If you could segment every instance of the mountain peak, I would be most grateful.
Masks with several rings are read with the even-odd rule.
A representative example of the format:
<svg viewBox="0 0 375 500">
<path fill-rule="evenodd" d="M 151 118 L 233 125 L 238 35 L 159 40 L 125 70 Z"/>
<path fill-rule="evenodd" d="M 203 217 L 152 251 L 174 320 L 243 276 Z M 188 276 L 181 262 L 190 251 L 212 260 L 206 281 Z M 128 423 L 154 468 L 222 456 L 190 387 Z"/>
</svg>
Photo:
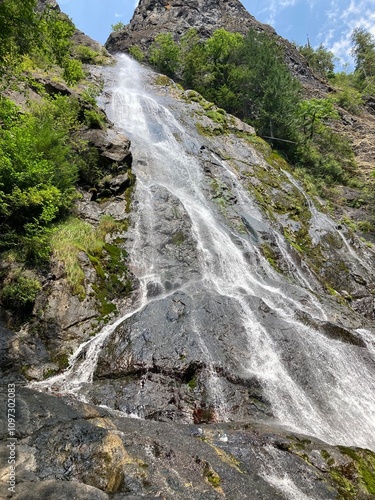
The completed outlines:
<svg viewBox="0 0 375 500">
<path fill-rule="evenodd" d="M 264 32 L 276 38 L 278 43 L 282 44 L 285 50 L 285 59 L 292 73 L 304 82 L 314 86 L 320 86 L 307 65 L 306 61 L 291 43 L 277 35 L 276 31 L 270 26 L 257 21 L 245 8 L 239 0 L 140 0 L 138 5 L 130 22 L 124 29 L 111 33 L 105 45 L 110 53 L 127 52 L 131 46 L 137 45 L 146 53 L 157 35 L 161 33 L 171 33 L 176 41 L 191 28 L 195 28 L 202 38 L 209 38 L 216 29 L 223 28 L 231 32 L 237 32 L 245 34 L 251 29 Z"/>
<path fill-rule="evenodd" d="M 217 28 L 224 28 L 229 31 L 245 33 L 251 28 L 276 34 L 272 27 L 259 22 L 249 14 L 239 0 L 140 0 L 129 25 L 125 29 L 110 35 L 106 45 L 110 52 L 123 51 L 132 45 L 136 44 L 146 48 L 151 44 L 157 34 L 165 32 L 171 32 L 176 40 L 190 28 L 195 28 L 203 38 L 208 38 Z"/>
</svg>

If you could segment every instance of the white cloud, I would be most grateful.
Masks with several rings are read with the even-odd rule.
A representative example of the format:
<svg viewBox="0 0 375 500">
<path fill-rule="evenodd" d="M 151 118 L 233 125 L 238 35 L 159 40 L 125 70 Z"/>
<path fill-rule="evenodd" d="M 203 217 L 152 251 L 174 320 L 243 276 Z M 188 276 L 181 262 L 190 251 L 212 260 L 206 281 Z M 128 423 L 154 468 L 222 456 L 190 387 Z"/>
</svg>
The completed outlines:
<svg viewBox="0 0 375 500">
<path fill-rule="evenodd" d="M 354 29 L 360 27 L 365 29 L 375 36 L 375 21 L 374 0 L 331 0 L 328 7 L 325 11 L 325 22 L 323 22 L 321 30 L 317 37 L 326 48 L 334 53 L 340 60 L 342 65 L 348 65 L 352 70 L 354 62 L 351 54 L 352 44 L 351 39 L 351 35 Z"/>
<path fill-rule="evenodd" d="M 276 16 L 281 10 L 286 8 L 295 6 L 299 0 L 272 0 L 268 3 L 270 4 L 259 12 L 264 13 L 268 16 L 266 22 L 274 27 L 276 20 Z"/>
</svg>

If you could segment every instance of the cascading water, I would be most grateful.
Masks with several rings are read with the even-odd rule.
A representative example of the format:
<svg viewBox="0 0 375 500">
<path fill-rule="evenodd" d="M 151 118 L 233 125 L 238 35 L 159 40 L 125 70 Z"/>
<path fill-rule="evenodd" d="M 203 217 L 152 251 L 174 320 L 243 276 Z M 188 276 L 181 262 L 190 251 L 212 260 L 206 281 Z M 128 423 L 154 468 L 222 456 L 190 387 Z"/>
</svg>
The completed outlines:
<svg viewBox="0 0 375 500">
<path fill-rule="evenodd" d="M 170 321 L 175 326 L 178 317 L 186 315 L 186 349 L 195 349 L 202 354 L 195 366 L 206 366 L 208 397 L 217 407 L 218 420 L 230 419 L 230 409 L 225 402 L 224 379 L 258 380 L 275 421 L 296 431 L 315 436 L 333 444 L 353 445 L 375 449 L 375 376 L 374 337 L 369 331 L 359 328 L 352 334 L 356 342 L 349 343 L 327 336 L 323 324 L 331 314 L 312 292 L 316 288 L 313 275 L 296 266 L 288 256 L 283 237 L 272 229 L 241 183 L 235 170 L 223 160 L 213 158 L 227 177 L 237 201 L 236 208 L 238 218 L 251 221 L 254 231 L 246 235 L 233 229 L 207 195 L 209 187 L 200 158 L 201 140 L 193 125 L 189 130 L 175 118 L 172 103 L 152 90 L 147 90 L 151 73 L 126 56 L 120 56 L 116 67 L 108 78 L 107 89 L 112 98 L 107 110 L 110 119 L 131 138 L 135 170 L 137 179 L 134 220 L 129 251 L 132 270 L 139 280 L 143 291 L 136 310 L 118 320 L 80 348 L 71 360 L 71 366 L 65 373 L 34 386 L 53 387 L 80 395 L 83 384 L 90 385 L 103 347 L 117 327 L 123 324 L 138 325 L 140 314 L 150 312 L 150 325 L 138 334 L 135 329 L 129 335 L 134 342 L 143 336 L 144 344 L 136 354 L 141 357 L 152 342 L 154 312 L 166 299 L 175 297 L 175 308 L 180 307 Z M 257 227 L 272 232 L 290 269 L 295 271 L 296 279 L 294 284 L 274 270 L 259 250 L 256 239 Z M 169 241 L 161 214 L 167 219 L 186 226 L 190 236 L 190 253 L 182 260 L 178 253 L 178 245 L 187 235 L 175 232 L 175 260 L 166 255 Z M 222 312 L 217 313 L 217 324 L 209 324 L 202 315 L 202 309 L 208 311 L 213 301 L 205 303 L 205 294 L 222 304 Z M 234 317 L 233 327 L 226 326 L 226 341 L 221 331 L 229 310 Z M 165 328 L 159 328 L 165 336 L 165 350 L 175 341 Z M 311 213 L 317 222 L 323 219 L 306 195 Z M 144 364 L 151 370 L 157 356 L 149 354 L 152 362 Z M 310 325 L 300 318 L 306 313 L 313 320 Z M 186 297 L 190 299 L 190 310 L 185 314 L 185 301 Z M 334 224 L 324 215 L 329 230 Z"/>
</svg>

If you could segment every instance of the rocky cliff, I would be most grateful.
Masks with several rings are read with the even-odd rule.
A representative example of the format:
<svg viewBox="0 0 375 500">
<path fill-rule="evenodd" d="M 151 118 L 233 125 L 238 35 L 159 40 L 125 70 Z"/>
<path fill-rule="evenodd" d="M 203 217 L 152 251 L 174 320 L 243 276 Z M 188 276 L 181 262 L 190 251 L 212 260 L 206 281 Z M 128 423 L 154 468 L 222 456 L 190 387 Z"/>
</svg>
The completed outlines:
<svg viewBox="0 0 375 500">
<path fill-rule="evenodd" d="M 296 179 L 287 163 L 254 133 L 253 129 L 192 91 L 184 91 L 172 81 L 126 60 L 113 68 L 91 70 L 93 82 L 103 74 L 106 82 L 100 103 L 116 126 L 107 119 L 105 129 L 85 127 L 76 138 L 88 142 L 100 156 L 101 175 L 95 185 L 82 183 L 74 214 L 96 231 L 103 216 L 111 216 L 116 221 L 115 230 L 104 235 L 106 244 L 100 258 L 81 248 L 78 262 L 83 273 L 84 297 L 72 292 L 64 262 L 54 256 L 29 322 L 12 331 L 0 325 L 0 362 L 2 383 L 16 383 L 17 486 L 14 496 L 9 489 L 7 409 L 7 386 L 0 387 L 0 497 L 22 500 L 44 499 L 131 500 L 164 498 L 187 500 L 332 499 L 371 499 L 375 494 L 375 453 L 352 445 L 374 449 L 374 252 L 351 231 L 330 218 L 328 207 Z M 141 2 L 136 14 L 146 13 L 145 25 L 151 27 L 145 5 L 165 16 L 173 9 L 200 8 L 201 2 Z M 206 20 L 208 25 L 234 9 L 251 21 L 238 2 L 214 2 Z M 71 95 L 78 91 L 48 77 L 38 77 L 38 82 L 47 93 Z M 135 290 L 129 295 L 128 270 L 122 265 L 128 253 Z M 134 173 L 138 176 L 133 193 Z"/>
<path fill-rule="evenodd" d="M 202 38 L 208 38 L 217 28 L 224 28 L 229 31 L 246 34 L 250 29 L 265 32 L 274 37 L 282 45 L 285 52 L 286 61 L 291 70 L 301 81 L 314 87 L 320 87 L 321 83 L 312 73 L 303 57 L 290 42 L 277 35 L 274 29 L 270 26 L 259 22 L 245 9 L 239 0 L 190 0 L 183 2 L 176 0 L 140 0 L 129 25 L 117 32 L 112 32 L 105 45 L 110 53 L 127 52 L 131 46 L 136 45 L 142 48 L 146 52 L 158 33 L 172 33 L 176 41 L 191 28 L 195 28 Z"/>
<path fill-rule="evenodd" d="M 290 373 L 275 390 L 286 413 L 297 402 L 295 418 L 309 426 L 315 410 L 300 404 L 305 390 L 330 419 L 339 389 L 345 389 L 343 420 L 371 399 L 371 390 L 364 389 L 353 405 L 345 400 L 355 396 L 358 378 L 362 388 L 371 383 L 364 368 L 372 369 L 366 343 L 371 342 L 372 312 L 371 251 L 351 234 L 338 230 L 325 213 L 316 211 L 312 200 L 292 177 L 285 162 L 257 137 L 251 127 L 224 113 L 192 91 L 185 91 L 161 76 L 148 73 L 139 90 L 144 101 L 138 113 L 120 115 L 139 122 L 141 137 L 135 138 L 132 149 L 134 169 L 139 174 L 131 227 L 124 240 L 116 242 L 132 253 L 132 267 L 140 278 L 131 303 L 120 293 L 118 299 L 125 316 L 90 340 L 90 322 L 80 321 L 82 312 L 97 314 L 90 304 L 69 294 L 62 270 L 45 289 L 45 306 L 38 305 L 39 324 L 16 334 L 1 328 L 3 343 L 0 353 L 4 381 L 17 384 L 17 500 L 78 498 L 127 500 L 155 498 L 255 500 L 306 498 L 372 498 L 375 453 L 347 445 L 362 433 L 359 425 L 346 434 L 346 446 L 333 446 L 317 438 L 282 427 L 277 420 L 271 387 L 284 363 Z M 134 64 L 123 73 L 120 67 L 106 71 L 107 87 L 100 101 L 115 117 L 128 96 L 113 91 L 112 80 L 134 79 L 138 68 Z M 99 211 L 110 210 L 124 220 L 124 200 L 119 196 L 99 202 L 85 198 L 78 205 L 81 216 L 97 225 Z M 73 357 L 70 370 L 26 388 L 24 378 L 42 379 L 57 371 L 57 364 L 48 363 L 48 351 L 65 354 L 85 339 L 89 340 Z M 203 200 L 196 190 L 193 195 L 205 224 L 208 206 L 218 222 L 197 228 L 193 203 L 171 181 L 182 167 L 181 179 L 187 189 L 203 189 Z M 268 355 L 267 336 L 282 347 L 282 365 L 276 355 L 269 366 L 261 366 L 256 356 Z M 88 289 L 96 279 L 95 265 L 82 255 Z M 8 435 L 5 425 L 1 430 L 1 460 L 6 464 Z M 3 467 L 0 495 L 7 498 L 7 467 Z M 225 227 L 217 241 L 204 240 L 207 232 Z M 300 389 L 295 402 L 288 393 L 291 377 Z M 5 414 L 7 391 L 1 388 L 1 413 Z M 226 257 L 226 233 L 234 240 Z M 79 376 L 92 371 L 92 378 L 83 383 Z M 214 261 L 201 264 L 205 253 Z M 40 338 L 43 321 L 49 329 Z M 249 274 L 254 277 L 251 283 L 241 279 Z M 257 351 L 257 328 L 262 351 Z M 327 395 L 323 389 L 323 379 L 330 389 Z M 249 316 L 239 313 L 239 302 Z M 151 94 L 143 94 L 144 85 Z"/>
</svg>

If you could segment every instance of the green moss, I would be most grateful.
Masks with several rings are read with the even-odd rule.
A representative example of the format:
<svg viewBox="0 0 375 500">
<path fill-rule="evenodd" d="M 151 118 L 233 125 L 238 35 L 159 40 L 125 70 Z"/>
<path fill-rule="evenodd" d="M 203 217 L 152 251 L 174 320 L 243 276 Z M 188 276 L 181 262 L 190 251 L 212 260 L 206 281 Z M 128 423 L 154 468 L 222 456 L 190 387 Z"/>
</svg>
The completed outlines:
<svg viewBox="0 0 375 500">
<path fill-rule="evenodd" d="M 190 389 L 194 390 L 197 386 L 197 382 L 196 377 L 194 377 L 187 383 L 189 384 L 187 384 Z"/>
<path fill-rule="evenodd" d="M 215 105 L 215 104 L 211 102 L 207 101 L 203 101 L 205 102 L 202 101 L 204 100 L 200 101 L 201 105 L 205 111 L 207 111 L 216 106 Z"/>
<path fill-rule="evenodd" d="M 364 494 L 369 495 L 375 495 L 375 453 L 369 450 L 354 449 L 347 447 L 339 446 L 338 448 L 342 454 L 348 456 L 350 461 L 343 464 L 336 464 L 335 461 L 326 450 L 321 450 L 321 456 L 323 457 L 330 469 L 329 472 L 330 476 L 336 485 L 341 498 L 346 499 L 356 499 Z"/>
<path fill-rule="evenodd" d="M 369 494 L 375 495 L 375 473 L 373 465 L 371 466 L 361 463 L 359 469 L 360 476 L 364 483 Z"/>
<path fill-rule="evenodd" d="M 286 170 L 290 170 L 290 167 L 285 158 L 280 155 L 276 150 L 272 150 L 268 156 L 266 158 L 267 162 L 275 168 L 279 170 L 281 169 Z"/>
<path fill-rule="evenodd" d="M 375 494 L 375 453 L 369 450 L 358 450 L 356 451 L 351 448 L 345 447 L 340 446 L 339 448 L 342 454 L 349 456 L 353 460 L 356 465 L 362 485 L 366 488 L 367 492 L 371 494 Z"/>
<path fill-rule="evenodd" d="M 227 121 L 226 116 L 221 113 L 217 110 L 209 110 L 206 112 L 206 116 L 208 117 L 216 123 L 226 126 L 227 125 Z"/>
<path fill-rule="evenodd" d="M 277 260 L 277 255 L 268 243 L 263 243 L 260 247 L 262 253 L 267 260 L 271 265 L 277 272 L 281 272 L 280 268 L 278 267 Z"/>
<path fill-rule="evenodd" d="M 168 77 L 164 75 L 158 75 L 155 80 L 155 84 L 161 86 L 166 86 L 171 85 L 172 82 L 169 77 Z"/>
<path fill-rule="evenodd" d="M 320 453 L 323 459 L 324 459 L 328 466 L 330 466 L 334 465 L 335 461 L 334 460 L 329 453 L 325 450 L 321 450 Z"/>
<path fill-rule="evenodd" d="M 67 368 L 69 365 L 69 357 L 66 353 L 56 356 L 52 361 L 58 364 L 59 370 L 63 370 Z"/>
<path fill-rule="evenodd" d="M 183 244 L 185 240 L 185 236 L 183 232 L 182 231 L 178 231 L 173 235 L 172 239 L 172 243 L 177 246 L 179 246 Z"/>
<path fill-rule="evenodd" d="M 199 123 L 197 123 L 196 126 L 198 133 L 203 136 L 208 136 L 208 137 L 224 135 L 225 131 L 223 127 L 214 127 L 216 128 L 206 127 L 203 126 Z"/>
<path fill-rule="evenodd" d="M 220 206 L 224 210 L 230 203 L 233 198 L 232 192 L 226 184 L 217 179 L 213 179 L 211 182 L 211 187 L 213 192 L 212 197 Z"/>
<path fill-rule="evenodd" d="M 356 231 L 357 229 L 357 224 L 352 220 L 348 217 L 344 216 L 341 221 L 344 224 L 350 229 L 353 231 Z"/>
<path fill-rule="evenodd" d="M 99 308 L 99 314 L 100 312 L 102 318 L 104 318 L 112 313 L 117 311 L 116 305 L 111 302 L 108 300 L 108 296 L 107 289 L 103 286 L 95 284 L 94 286 L 93 284 L 93 289 L 95 290 L 97 299 L 98 300 L 100 305 Z"/>
<path fill-rule="evenodd" d="M 209 483 L 215 488 L 219 487 L 221 482 L 221 478 L 220 477 L 208 463 L 206 463 L 204 469 L 204 476 Z"/>
<path fill-rule="evenodd" d="M 79 252 L 85 252 L 97 273 L 97 281 L 93 287 L 100 305 L 99 311 L 103 318 L 117 309 L 112 300 L 121 295 L 126 295 L 132 290 L 132 285 L 128 275 L 128 270 L 125 263 L 127 254 L 119 245 L 123 242 L 117 241 L 118 245 L 105 243 L 106 236 L 116 231 L 122 231 L 127 228 L 125 223 L 115 221 L 112 217 L 104 216 L 101 220 L 97 229 L 84 222 L 73 219 L 69 220 L 54 237 L 55 250 L 58 254 L 58 258 L 64 262 L 67 270 L 68 281 L 82 300 L 86 295 L 84 273 L 79 260 Z"/>
<path fill-rule="evenodd" d="M 338 492 L 342 498 L 346 499 L 350 499 L 355 498 L 357 489 L 353 485 L 351 481 L 344 477 L 338 470 L 332 469 L 330 471 L 330 475 L 334 482 L 336 483 Z"/>
<path fill-rule="evenodd" d="M 266 158 L 272 153 L 272 149 L 270 145 L 265 141 L 261 138 L 255 134 L 250 134 L 246 132 L 235 130 L 234 133 L 236 136 L 245 140 Z"/>
</svg>

